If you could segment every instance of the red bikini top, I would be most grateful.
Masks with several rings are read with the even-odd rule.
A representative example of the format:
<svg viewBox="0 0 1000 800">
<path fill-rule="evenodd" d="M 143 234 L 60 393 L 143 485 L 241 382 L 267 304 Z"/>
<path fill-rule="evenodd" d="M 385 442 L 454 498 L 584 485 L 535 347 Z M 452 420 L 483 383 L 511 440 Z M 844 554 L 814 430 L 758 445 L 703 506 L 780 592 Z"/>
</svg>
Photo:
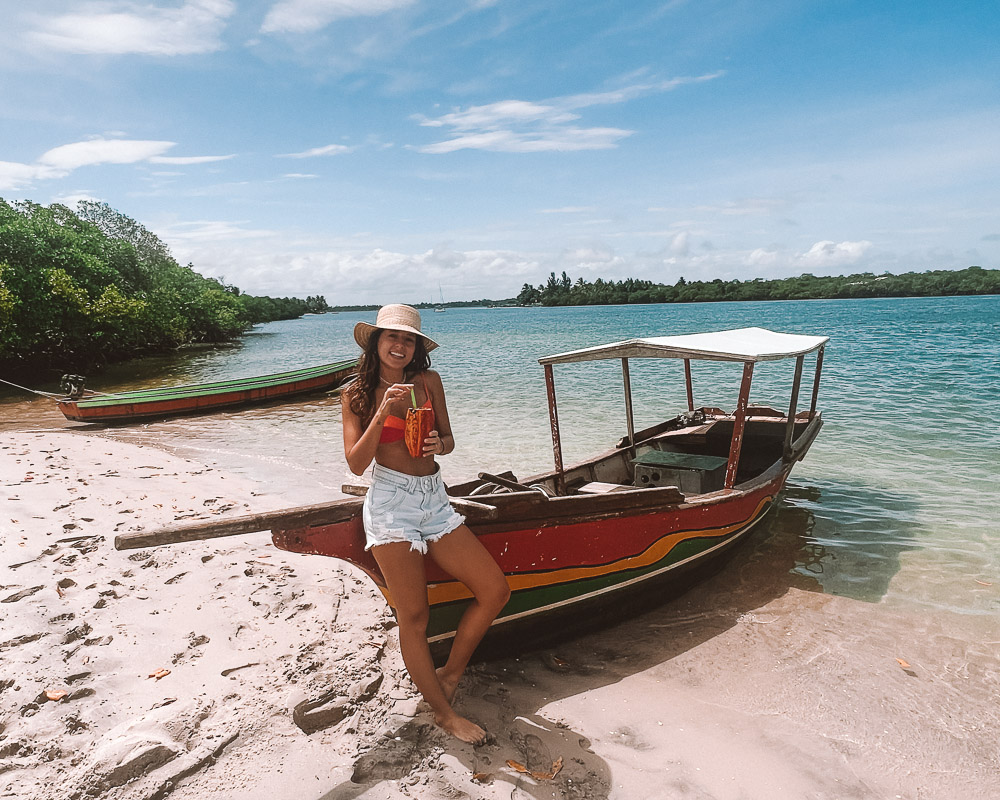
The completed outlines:
<svg viewBox="0 0 1000 800">
<path fill-rule="evenodd" d="M 384 422 L 379 441 L 379 444 L 399 441 L 404 439 L 405 419 L 395 415 L 389 415 Z M 422 387 L 428 398 L 420 408 L 430 409 L 432 413 L 432 426 L 434 419 L 432 406 L 429 393 L 427 391 L 425 382 L 421 376 Z"/>
</svg>

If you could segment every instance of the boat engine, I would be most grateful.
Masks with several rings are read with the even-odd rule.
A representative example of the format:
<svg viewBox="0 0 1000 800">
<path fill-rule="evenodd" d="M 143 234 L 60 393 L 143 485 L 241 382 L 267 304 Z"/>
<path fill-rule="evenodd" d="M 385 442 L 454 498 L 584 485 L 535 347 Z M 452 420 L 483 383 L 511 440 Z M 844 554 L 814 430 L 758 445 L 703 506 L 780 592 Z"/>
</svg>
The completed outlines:
<svg viewBox="0 0 1000 800">
<path fill-rule="evenodd" d="M 60 390 L 65 394 L 68 399 L 75 401 L 83 397 L 85 390 L 85 377 L 80 375 L 64 374 L 61 379 L 60 386 Z"/>
</svg>

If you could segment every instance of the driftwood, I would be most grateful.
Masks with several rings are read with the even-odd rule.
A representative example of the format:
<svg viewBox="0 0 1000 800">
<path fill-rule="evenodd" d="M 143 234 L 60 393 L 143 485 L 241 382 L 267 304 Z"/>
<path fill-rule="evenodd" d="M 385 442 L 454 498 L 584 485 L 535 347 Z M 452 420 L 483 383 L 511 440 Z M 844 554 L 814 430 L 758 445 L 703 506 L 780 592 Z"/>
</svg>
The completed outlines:
<svg viewBox="0 0 1000 800">
<path fill-rule="evenodd" d="M 118 535 L 115 539 L 115 549 L 120 550 L 136 549 L 273 530 L 283 530 L 344 522 L 360 514 L 361 501 L 354 498 L 346 498 L 340 500 L 224 519 L 192 521 L 186 524 Z M 475 512 L 478 519 L 496 519 L 497 507 L 457 498 L 451 498 L 452 505 L 460 512 Z M 355 494 L 366 487 L 352 487 L 344 486 L 345 493 Z"/>
</svg>

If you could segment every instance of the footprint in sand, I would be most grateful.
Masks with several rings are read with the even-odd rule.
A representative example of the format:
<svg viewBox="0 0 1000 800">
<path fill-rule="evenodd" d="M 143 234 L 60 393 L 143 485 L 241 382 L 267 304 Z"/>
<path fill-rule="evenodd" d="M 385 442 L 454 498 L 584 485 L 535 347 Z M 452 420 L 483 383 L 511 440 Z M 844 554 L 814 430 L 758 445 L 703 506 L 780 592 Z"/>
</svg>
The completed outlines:
<svg viewBox="0 0 1000 800">
<path fill-rule="evenodd" d="M 0 603 L 12 603 L 17 602 L 27 597 L 31 596 L 45 588 L 42 586 L 35 586 L 20 591 L 0 600 Z"/>
</svg>

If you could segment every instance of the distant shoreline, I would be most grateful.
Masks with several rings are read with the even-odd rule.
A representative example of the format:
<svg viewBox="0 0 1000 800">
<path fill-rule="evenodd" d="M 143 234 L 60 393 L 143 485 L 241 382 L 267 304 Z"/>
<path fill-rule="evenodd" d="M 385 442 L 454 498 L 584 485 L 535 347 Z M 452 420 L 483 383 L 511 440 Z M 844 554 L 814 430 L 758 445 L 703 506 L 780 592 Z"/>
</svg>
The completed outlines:
<svg viewBox="0 0 1000 800">
<path fill-rule="evenodd" d="M 890 296 L 858 297 L 822 297 L 788 298 L 764 300 L 713 300 L 691 301 L 673 301 L 646 303 L 611 303 L 571 304 L 560 306 L 546 306 L 542 304 L 522 305 L 503 305 L 497 304 L 488 306 L 477 303 L 432 304 L 419 304 L 412 306 L 420 311 L 439 307 L 452 308 L 464 308 L 484 310 L 544 308 L 564 308 L 603 307 L 626 305 L 687 305 L 721 303 L 757 302 L 766 303 L 821 301 L 894 300 L 948 298 L 953 297 L 983 297 L 1000 296 L 1000 291 L 977 294 L 906 295 Z M 333 307 L 325 313 L 346 313 L 380 310 L 380 305 L 369 306 Z M 323 314 L 307 314 L 306 316 L 320 316 Z"/>
<path fill-rule="evenodd" d="M 526 283 L 517 297 L 496 300 L 484 299 L 443 303 L 413 303 L 417 309 L 562 307 L 581 306 L 679 304 L 715 302 L 766 302 L 796 300 L 826 300 L 919 297 L 984 296 L 1000 295 L 1000 270 L 971 266 L 965 269 L 875 275 L 871 273 L 822 277 L 806 274 L 797 277 L 769 280 L 757 278 L 746 281 L 735 280 L 687 281 L 682 277 L 673 285 L 661 284 L 631 278 L 617 281 L 606 281 L 599 278 L 590 284 L 581 278 L 574 282 L 564 271 L 559 279 L 551 272 L 548 282 L 536 288 Z M 327 312 L 376 311 L 382 304 L 329 306 Z"/>
</svg>

